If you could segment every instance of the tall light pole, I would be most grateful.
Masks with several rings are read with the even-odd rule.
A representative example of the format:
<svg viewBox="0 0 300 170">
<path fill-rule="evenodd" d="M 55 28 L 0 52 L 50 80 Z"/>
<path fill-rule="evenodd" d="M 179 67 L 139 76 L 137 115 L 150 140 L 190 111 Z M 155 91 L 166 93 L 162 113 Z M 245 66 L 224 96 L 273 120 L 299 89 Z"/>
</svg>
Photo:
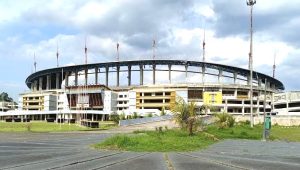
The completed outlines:
<svg viewBox="0 0 300 170">
<path fill-rule="evenodd" d="M 252 83 L 253 75 L 253 24 L 252 20 L 253 8 L 254 4 L 256 4 L 256 0 L 246 0 L 247 6 L 250 6 L 250 45 L 249 60 L 250 78 L 250 117 L 251 127 L 253 127 L 253 81 Z"/>
</svg>

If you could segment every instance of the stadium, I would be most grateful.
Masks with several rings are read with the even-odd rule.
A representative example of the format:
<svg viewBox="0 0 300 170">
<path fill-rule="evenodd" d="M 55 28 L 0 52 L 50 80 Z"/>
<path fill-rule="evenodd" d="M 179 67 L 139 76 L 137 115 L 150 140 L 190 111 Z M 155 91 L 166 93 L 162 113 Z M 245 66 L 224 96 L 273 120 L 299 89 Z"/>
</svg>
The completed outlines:
<svg viewBox="0 0 300 170">
<path fill-rule="evenodd" d="M 225 112 L 236 115 L 250 115 L 250 86 L 252 82 L 253 89 L 253 115 L 262 115 L 264 112 L 264 97 L 266 97 L 267 104 L 266 111 L 271 112 L 273 105 L 274 94 L 284 91 L 284 85 L 279 80 L 264 74 L 254 71 L 252 80 L 250 83 L 250 71 L 246 69 L 220 64 L 206 62 L 179 60 L 153 60 L 120 61 L 97 63 L 69 66 L 52 68 L 38 71 L 28 76 L 26 83 L 30 91 L 20 94 L 19 103 L 19 110 L 8 112 L 0 118 L 4 119 L 9 116 L 24 118 L 30 118 L 31 120 L 76 121 L 86 119 L 94 121 L 107 120 L 111 114 L 118 113 L 129 115 L 136 113 L 141 116 L 152 115 L 158 115 L 163 111 L 170 113 L 175 104 L 176 98 L 179 96 L 187 102 L 195 102 L 199 108 L 204 105 L 209 106 L 204 113 L 210 115 L 212 107 L 214 112 Z"/>
</svg>

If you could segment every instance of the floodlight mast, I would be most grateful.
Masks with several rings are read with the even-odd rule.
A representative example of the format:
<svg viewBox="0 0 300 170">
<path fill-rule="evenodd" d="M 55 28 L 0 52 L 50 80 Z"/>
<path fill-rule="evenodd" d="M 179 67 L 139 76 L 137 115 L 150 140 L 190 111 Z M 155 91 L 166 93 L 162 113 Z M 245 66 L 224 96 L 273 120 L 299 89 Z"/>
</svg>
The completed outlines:
<svg viewBox="0 0 300 170">
<path fill-rule="evenodd" d="M 256 0 L 246 0 L 247 6 L 250 6 L 250 45 L 249 60 L 250 78 L 250 118 L 251 128 L 253 128 L 254 121 L 253 120 L 253 16 L 253 7 L 255 3 L 256 5 Z"/>
</svg>

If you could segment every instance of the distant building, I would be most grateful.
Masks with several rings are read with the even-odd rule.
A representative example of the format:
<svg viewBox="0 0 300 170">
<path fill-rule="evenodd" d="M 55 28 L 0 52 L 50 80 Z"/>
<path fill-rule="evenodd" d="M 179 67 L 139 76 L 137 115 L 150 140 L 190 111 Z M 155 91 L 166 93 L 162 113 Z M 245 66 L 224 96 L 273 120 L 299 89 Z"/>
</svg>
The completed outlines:
<svg viewBox="0 0 300 170">
<path fill-rule="evenodd" d="M 289 92 L 286 92 L 274 94 L 274 104 L 273 102 L 274 108 L 274 112 L 278 114 L 279 115 L 288 115 L 290 116 L 294 115 L 300 116 L 300 91 L 293 91 Z"/>
<path fill-rule="evenodd" d="M 141 61 L 126 61 L 99 63 L 53 68 L 39 71 L 30 75 L 25 82 L 31 91 L 20 94 L 19 105 L 19 111 L 8 112 L 0 116 L 4 117 L 11 116 L 23 117 L 25 116 L 43 120 L 48 118 L 59 119 L 75 119 L 79 121 L 83 119 L 96 120 L 107 120 L 110 114 L 115 113 L 124 113 L 128 116 L 136 112 L 143 117 L 150 113 L 154 115 L 159 115 L 162 109 L 170 112 L 175 105 L 177 97 L 181 97 L 185 102 L 195 102 L 198 108 L 204 105 L 210 106 L 206 113 L 215 112 L 226 112 L 237 115 L 250 115 L 250 84 L 253 83 L 253 111 L 254 115 L 262 115 L 264 111 L 264 96 L 266 96 L 266 111 L 271 112 L 274 95 L 283 91 L 285 87 L 280 81 L 269 76 L 258 72 L 253 72 L 253 82 L 250 82 L 250 71 L 246 69 L 230 66 L 212 63 L 192 61 L 174 60 L 143 60 Z M 172 75 L 176 76 L 181 75 L 182 77 L 173 82 Z M 126 80 L 120 78 L 121 73 L 126 75 Z M 152 82 L 145 83 L 145 77 Z M 165 81 L 159 83 L 158 78 Z M 273 106 L 277 109 L 277 104 Z M 116 83 L 111 84 L 112 80 Z M 266 95 L 264 92 L 266 86 Z"/>
</svg>

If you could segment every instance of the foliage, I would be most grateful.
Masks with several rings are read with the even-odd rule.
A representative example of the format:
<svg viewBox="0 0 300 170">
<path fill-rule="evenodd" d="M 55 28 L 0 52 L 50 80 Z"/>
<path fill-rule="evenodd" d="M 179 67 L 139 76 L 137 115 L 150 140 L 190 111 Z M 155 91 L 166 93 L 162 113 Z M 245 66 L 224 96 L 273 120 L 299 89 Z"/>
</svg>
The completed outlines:
<svg viewBox="0 0 300 170">
<path fill-rule="evenodd" d="M 109 118 L 109 120 L 110 120 L 116 123 L 117 125 L 119 122 L 120 118 L 118 114 L 116 113 L 112 113 Z"/>
<path fill-rule="evenodd" d="M 201 133 L 195 133 L 195 135 L 191 136 L 186 131 L 180 130 L 166 130 L 162 131 L 158 130 L 159 131 L 137 131 L 133 134 L 127 135 L 120 135 L 114 136 L 105 140 L 104 142 L 94 145 L 95 148 L 102 149 L 125 150 L 130 151 L 145 152 L 159 152 L 180 151 L 190 151 L 197 150 L 205 148 L 211 144 L 215 142 L 207 137 Z"/>
<path fill-rule="evenodd" d="M 175 107 L 174 108 L 172 111 L 173 111 L 175 117 L 175 121 L 181 126 L 181 129 L 185 129 L 188 130 L 189 134 L 189 135 L 193 135 L 194 131 L 196 131 L 201 121 L 199 117 L 197 116 L 196 111 L 196 105 L 194 102 L 188 103 L 187 103 L 181 98 L 177 98 Z"/>
<path fill-rule="evenodd" d="M 209 105 L 205 104 L 203 104 L 200 108 L 200 110 L 201 114 L 205 114 L 206 116 L 208 109 L 211 107 Z"/>
<path fill-rule="evenodd" d="M 137 119 L 139 117 L 137 112 L 134 112 L 132 117 L 134 118 L 132 119 Z"/>
<path fill-rule="evenodd" d="M 153 117 L 153 114 L 152 113 L 148 113 L 147 116 L 148 117 Z"/>
<path fill-rule="evenodd" d="M 227 113 L 217 113 L 213 115 L 217 118 L 216 123 L 217 124 L 219 129 L 223 129 L 226 128 L 233 127 L 235 123 L 235 120 L 232 115 L 231 115 Z"/>
<path fill-rule="evenodd" d="M 160 113 L 160 116 L 162 116 L 166 115 L 165 110 L 165 108 L 163 107 Z"/>
<path fill-rule="evenodd" d="M 229 128 L 219 129 L 219 127 L 215 125 L 211 125 L 206 127 L 208 129 L 201 133 L 197 132 L 192 136 L 189 135 L 189 133 L 183 130 L 164 130 L 161 128 L 157 127 L 155 131 L 136 131 L 132 134 L 128 135 L 122 135 L 114 136 L 103 141 L 105 142 L 94 145 L 96 148 L 105 149 L 126 150 L 130 151 L 151 152 L 164 152 L 189 151 L 198 150 L 206 147 L 220 140 L 227 139 L 249 139 L 258 140 L 262 138 L 263 125 L 256 125 L 252 128 L 247 125 L 237 125 L 233 127 Z M 300 141 L 300 127 L 284 127 L 274 126 L 271 131 L 271 139 L 275 139 L 293 141 Z"/>
<path fill-rule="evenodd" d="M 0 102 L 3 102 L 1 101 L 6 102 L 13 102 L 13 99 L 11 97 L 10 98 L 6 92 L 2 92 L 0 95 Z"/>
<path fill-rule="evenodd" d="M 120 119 L 121 120 L 125 120 L 126 118 L 125 113 L 123 112 L 119 115 Z"/>
</svg>

